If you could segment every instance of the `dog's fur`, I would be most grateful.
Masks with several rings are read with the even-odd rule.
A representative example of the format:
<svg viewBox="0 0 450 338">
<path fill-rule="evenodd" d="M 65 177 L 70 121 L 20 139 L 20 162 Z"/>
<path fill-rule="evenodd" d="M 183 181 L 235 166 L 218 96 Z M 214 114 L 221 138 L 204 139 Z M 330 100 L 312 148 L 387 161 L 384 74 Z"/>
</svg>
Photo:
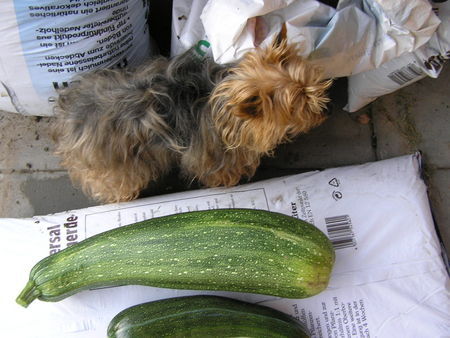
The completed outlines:
<svg viewBox="0 0 450 338">
<path fill-rule="evenodd" d="M 103 202 L 116 202 L 136 199 L 142 189 L 177 165 L 185 176 L 209 187 L 235 185 L 244 177 L 252 177 L 262 156 L 271 154 L 276 146 L 320 124 L 325 118 L 323 111 L 328 100 L 325 93 L 332 81 L 322 81 L 320 70 L 299 57 L 295 46 L 288 44 L 285 39 L 277 39 L 268 47 L 247 53 L 236 65 L 221 66 L 208 59 L 200 59 L 190 51 L 171 60 L 160 57 L 134 70 L 119 70 L 103 69 L 82 75 L 67 88 L 60 92 L 53 129 L 56 150 L 73 181 L 78 182 L 86 193 Z"/>
</svg>

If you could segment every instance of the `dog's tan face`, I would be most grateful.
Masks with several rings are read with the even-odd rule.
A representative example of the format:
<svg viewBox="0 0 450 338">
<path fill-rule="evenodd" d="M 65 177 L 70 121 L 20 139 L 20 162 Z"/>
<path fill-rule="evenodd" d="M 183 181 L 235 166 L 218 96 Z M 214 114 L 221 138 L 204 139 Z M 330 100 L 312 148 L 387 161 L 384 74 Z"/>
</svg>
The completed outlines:
<svg viewBox="0 0 450 338">
<path fill-rule="evenodd" d="M 223 141 L 230 148 L 243 147 L 264 154 L 268 154 L 279 144 L 287 141 L 297 134 L 309 131 L 313 127 L 318 126 L 325 118 L 323 111 L 328 101 L 325 93 L 332 81 L 322 81 L 320 69 L 310 65 L 299 56 L 295 48 L 284 41 L 276 42 L 265 49 L 247 53 L 237 66 L 231 68 L 229 74 L 215 89 L 211 97 L 212 110 L 218 132 L 222 134 Z"/>
</svg>

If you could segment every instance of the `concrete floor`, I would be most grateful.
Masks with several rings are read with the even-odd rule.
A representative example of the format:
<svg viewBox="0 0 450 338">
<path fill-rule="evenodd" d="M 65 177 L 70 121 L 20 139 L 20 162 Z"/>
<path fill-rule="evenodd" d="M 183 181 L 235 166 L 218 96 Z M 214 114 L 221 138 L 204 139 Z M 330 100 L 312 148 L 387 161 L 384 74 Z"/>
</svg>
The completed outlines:
<svg viewBox="0 0 450 338">
<path fill-rule="evenodd" d="M 280 146 L 272 158 L 265 158 L 254 180 L 317 169 L 356 164 L 390 158 L 420 150 L 424 159 L 424 177 L 429 187 L 430 201 L 441 238 L 448 252 L 450 252 L 450 106 L 449 91 L 450 67 L 446 67 L 438 79 L 427 78 L 392 94 L 383 97 L 356 114 L 348 114 L 341 109 L 345 103 L 345 81 L 338 81 L 333 94 L 334 100 L 331 117 L 321 126 L 310 133 L 297 138 L 294 142 Z M 52 154 L 53 147 L 49 134 L 49 124 L 52 118 L 29 117 L 0 111 L 0 128 L 1 132 L 0 147 L 0 217 L 27 217 L 81 208 L 98 204 L 82 194 L 80 190 L 72 185 L 65 170 L 59 166 L 59 159 Z M 195 188 L 179 180 L 175 173 L 144 191 L 145 196 L 154 195 Z M 371 119 L 362 124 L 359 114 L 367 114 Z"/>
</svg>

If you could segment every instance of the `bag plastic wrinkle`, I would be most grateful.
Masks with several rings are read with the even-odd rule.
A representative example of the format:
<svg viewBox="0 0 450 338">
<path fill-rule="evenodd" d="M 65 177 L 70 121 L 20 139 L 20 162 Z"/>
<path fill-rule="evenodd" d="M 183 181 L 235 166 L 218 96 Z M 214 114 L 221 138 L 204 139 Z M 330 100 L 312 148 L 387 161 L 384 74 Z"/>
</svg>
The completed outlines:
<svg viewBox="0 0 450 338">
<path fill-rule="evenodd" d="M 0 33 L 2 37 L 0 41 L 0 109 L 25 115 L 53 116 L 53 103 L 57 94 L 57 89 L 68 85 L 73 76 L 79 73 L 103 67 L 123 67 L 127 65 L 134 66 L 142 62 L 150 56 L 152 51 L 147 22 L 149 7 L 148 1 L 132 0 L 70 1 L 54 0 L 41 1 L 37 4 L 24 1 L 5 0 L 0 2 Z"/>
<path fill-rule="evenodd" d="M 206 40 L 204 29 L 201 23 L 200 18 L 201 13 L 208 0 L 173 0 L 172 11 L 172 25 L 171 48 L 170 54 L 173 56 L 181 54 L 202 40 Z M 209 54 L 209 47 L 207 51 Z"/>
<path fill-rule="evenodd" d="M 357 74 L 349 77 L 348 82 L 348 104 L 343 108 L 350 112 L 355 112 L 372 102 L 381 96 L 386 95 L 407 86 L 428 76 L 433 78 L 437 78 L 445 65 L 445 61 L 450 58 L 450 1 L 440 3 L 433 3 L 434 10 L 441 21 L 440 25 L 427 43 L 411 53 L 406 53 L 383 64 L 378 68 Z"/>
<path fill-rule="evenodd" d="M 172 53 L 177 54 L 189 48 L 199 40 L 207 40 L 211 46 L 211 53 L 217 63 L 228 63 L 236 61 L 248 51 L 260 45 L 264 46 L 269 44 L 280 30 L 282 24 L 286 23 L 288 40 L 293 43 L 298 43 L 299 54 L 324 68 L 325 77 L 342 77 L 376 68 L 382 64 L 404 53 L 415 50 L 427 42 L 438 26 L 440 21 L 433 12 L 430 5 L 426 0 L 400 1 L 343 0 L 339 1 L 336 9 L 315 0 L 288 0 L 280 1 L 238 0 L 222 1 L 218 0 L 200 1 L 193 0 L 190 7 L 174 6 L 174 30 L 179 38 L 173 41 Z M 187 18 L 181 23 L 176 21 L 181 17 Z M 197 17 L 200 11 L 201 23 Z"/>
<path fill-rule="evenodd" d="M 450 332 L 450 286 L 429 206 L 426 187 L 421 178 L 421 160 L 419 155 L 410 155 L 388 160 L 276 178 L 226 189 L 204 189 L 142 199 L 127 203 L 107 205 L 24 219 L 0 219 L 0 239 L 3 295 L 0 299 L 3 336 L 20 337 L 103 337 L 109 322 L 115 314 L 127 307 L 147 301 L 190 294 L 219 294 L 253 302 L 260 302 L 299 317 L 316 333 L 312 337 L 331 337 L 356 332 L 355 337 L 396 337 L 400 331 L 404 337 L 442 337 Z M 336 248 L 336 262 L 328 289 L 317 296 L 301 300 L 280 299 L 261 295 L 165 289 L 139 286 L 126 286 L 85 291 L 55 303 L 35 301 L 26 310 L 15 303 L 15 298 L 27 281 L 30 269 L 40 259 L 99 232 L 145 219 L 186 211 L 229 207 L 234 208 L 259 208 L 283 213 L 309 221 L 326 233 Z"/>
</svg>

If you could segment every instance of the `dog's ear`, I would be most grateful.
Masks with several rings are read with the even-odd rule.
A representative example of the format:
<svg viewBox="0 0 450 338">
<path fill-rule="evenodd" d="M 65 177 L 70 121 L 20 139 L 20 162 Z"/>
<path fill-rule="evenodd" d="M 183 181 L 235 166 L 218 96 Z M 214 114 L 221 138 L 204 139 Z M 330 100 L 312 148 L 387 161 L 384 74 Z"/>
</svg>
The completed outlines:
<svg viewBox="0 0 450 338">
<path fill-rule="evenodd" d="M 294 44 L 289 44 L 287 38 L 287 30 L 286 25 L 287 24 L 283 23 L 280 31 L 277 35 L 272 41 L 265 49 L 261 49 L 257 51 L 261 59 L 265 64 L 269 65 L 273 65 L 280 66 L 290 63 L 292 59 L 295 59 L 299 57 L 298 55 L 297 46 Z"/>
<path fill-rule="evenodd" d="M 283 23 L 280 31 L 277 36 L 272 43 L 275 47 L 276 46 L 280 45 L 283 41 L 287 41 L 287 32 L 286 23 Z"/>
</svg>

